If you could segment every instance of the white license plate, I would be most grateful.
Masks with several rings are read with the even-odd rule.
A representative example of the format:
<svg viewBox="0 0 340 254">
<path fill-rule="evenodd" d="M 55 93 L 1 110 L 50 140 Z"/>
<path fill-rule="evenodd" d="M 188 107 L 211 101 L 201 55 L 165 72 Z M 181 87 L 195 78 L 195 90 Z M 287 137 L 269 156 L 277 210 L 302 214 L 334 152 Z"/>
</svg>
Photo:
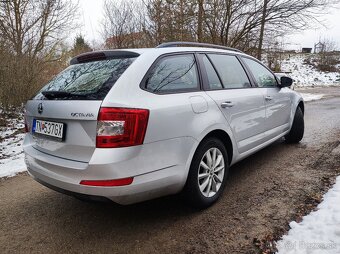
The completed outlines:
<svg viewBox="0 0 340 254">
<path fill-rule="evenodd" d="M 45 135 L 59 139 L 63 139 L 65 135 L 65 124 L 63 123 L 54 122 L 42 120 L 34 119 L 32 128 L 32 132 L 35 134 Z"/>
</svg>

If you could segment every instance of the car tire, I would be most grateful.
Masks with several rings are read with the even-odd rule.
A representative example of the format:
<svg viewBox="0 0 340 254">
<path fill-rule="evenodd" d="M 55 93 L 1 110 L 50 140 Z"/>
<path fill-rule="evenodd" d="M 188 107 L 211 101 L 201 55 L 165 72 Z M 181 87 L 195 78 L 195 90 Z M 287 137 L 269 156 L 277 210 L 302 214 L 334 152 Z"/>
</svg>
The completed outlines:
<svg viewBox="0 0 340 254">
<path fill-rule="evenodd" d="M 301 141 L 303 137 L 304 133 L 304 116 L 302 111 L 300 107 L 297 107 L 294 118 L 292 126 L 290 131 L 285 137 L 286 142 L 289 143 L 297 143 Z"/>
<path fill-rule="evenodd" d="M 213 137 L 211 138 L 204 139 L 198 147 L 193 157 L 184 191 L 185 199 L 193 206 L 200 209 L 208 207 L 218 200 L 222 193 L 226 183 L 229 167 L 227 152 L 226 148 L 222 142 L 218 139 Z M 210 162 L 209 159 L 208 152 L 210 155 Z"/>
</svg>

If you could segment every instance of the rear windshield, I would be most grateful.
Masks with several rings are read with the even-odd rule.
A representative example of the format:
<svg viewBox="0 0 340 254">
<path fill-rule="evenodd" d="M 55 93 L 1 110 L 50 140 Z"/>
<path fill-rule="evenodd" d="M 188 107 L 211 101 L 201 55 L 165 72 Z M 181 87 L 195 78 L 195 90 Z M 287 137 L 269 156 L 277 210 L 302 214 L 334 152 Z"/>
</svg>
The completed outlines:
<svg viewBox="0 0 340 254">
<path fill-rule="evenodd" d="M 40 92 L 33 98 L 35 99 L 63 100 L 72 99 L 103 100 L 109 91 L 118 79 L 136 58 L 120 58 L 118 59 L 113 59 L 89 62 L 72 65 L 70 66 L 60 73 L 42 88 Z"/>
</svg>

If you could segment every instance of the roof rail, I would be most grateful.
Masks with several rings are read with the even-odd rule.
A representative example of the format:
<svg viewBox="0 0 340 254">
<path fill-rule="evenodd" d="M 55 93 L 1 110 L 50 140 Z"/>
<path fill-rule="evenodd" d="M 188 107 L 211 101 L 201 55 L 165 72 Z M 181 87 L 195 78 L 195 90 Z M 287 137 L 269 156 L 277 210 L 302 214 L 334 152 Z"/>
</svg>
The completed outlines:
<svg viewBox="0 0 340 254">
<path fill-rule="evenodd" d="M 160 48 L 173 47 L 185 45 L 190 46 L 203 47 L 221 49 L 227 50 L 243 53 L 242 51 L 237 49 L 220 45 L 211 44 L 207 43 L 190 42 L 180 41 L 176 41 L 174 42 L 169 42 L 163 43 L 157 46 L 156 48 Z"/>
</svg>

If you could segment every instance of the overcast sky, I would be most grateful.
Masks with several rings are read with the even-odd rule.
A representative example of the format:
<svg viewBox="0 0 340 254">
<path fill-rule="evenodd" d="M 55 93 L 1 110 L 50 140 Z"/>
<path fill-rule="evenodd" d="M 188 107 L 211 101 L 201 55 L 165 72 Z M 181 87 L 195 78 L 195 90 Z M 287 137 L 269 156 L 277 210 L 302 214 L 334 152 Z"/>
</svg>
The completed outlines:
<svg viewBox="0 0 340 254">
<path fill-rule="evenodd" d="M 328 15 L 324 15 L 322 18 L 323 22 L 327 27 L 320 26 L 313 29 L 308 30 L 298 33 L 289 36 L 287 41 L 291 44 L 286 46 L 295 49 L 299 49 L 303 47 L 313 47 L 314 43 L 318 42 L 320 38 L 330 40 L 335 42 L 338 49 L 340 49 L 340 9 L 333 8 Z"/>
<path fill-rule="evenodd" d="M 285 39 L 283 40 L 288 43 L 287 48 L 294 49 L 300 49 L 303 47 L 313 47 L 314 43 L 318 42 L 319 38 L 323 39 L 324 38 L 334 41 L 336 44 L 338 49 L 340 49 L 340 9 L 334 9 L 330 10 L 330 14 L 323 16 L 324 23 L 327 25 L 327 28 L 321 26 L 314 29 L 308 30 L 301 32 L 288 36 L 287 40 Z M 84 36 L 86 40 L 93 44 L 93 41 L 103 41 L 101 34 L 101 23 L 103 12 L 103 4 L 104 0 L 79 0 L 80 10 L 80 21 L 79 19 L 80 26 L 70 38 L 73 38 L 80 33 Z"/>
<path fill-rule="evenodd" d="M 101 23 L 103 12 L 103 4 L 104 0 L 79 0 L 80 13 L 79 22 L 80 27 L 73 37 L 80 33 L 84 36 L 86 40 L 92 42 L 94 40 L 104 41 L 101 35 Z"/>
</svg>

